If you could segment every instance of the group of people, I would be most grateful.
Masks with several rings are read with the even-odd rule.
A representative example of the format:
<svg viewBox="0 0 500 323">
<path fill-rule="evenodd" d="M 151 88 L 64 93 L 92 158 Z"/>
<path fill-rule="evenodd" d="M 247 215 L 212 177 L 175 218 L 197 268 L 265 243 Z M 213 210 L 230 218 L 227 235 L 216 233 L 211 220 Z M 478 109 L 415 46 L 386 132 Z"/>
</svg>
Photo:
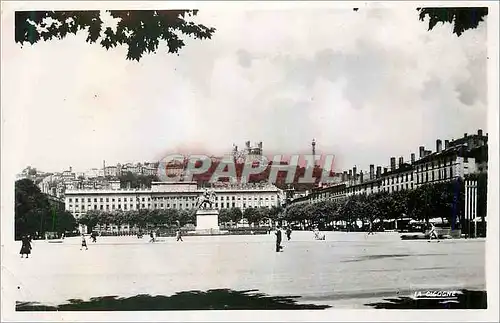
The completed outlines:
<svg viewBox="0 0 500 323">
<path fill-rule="evenodd" d="M 150 233 L 150 238 L 149 242 L 152 243 L 156 242 L 157 241 L 156 238 L 157 237 L 156 232 L 152 231 Z M 175 237 L 176 237 L 176 241 L 183 241 L 182 237 L 182 233 L 180 229 L 177 229 Z M 138 234 L 138 238 L 142 238 L 142 234 L 139 236 Z"/>
</svg>

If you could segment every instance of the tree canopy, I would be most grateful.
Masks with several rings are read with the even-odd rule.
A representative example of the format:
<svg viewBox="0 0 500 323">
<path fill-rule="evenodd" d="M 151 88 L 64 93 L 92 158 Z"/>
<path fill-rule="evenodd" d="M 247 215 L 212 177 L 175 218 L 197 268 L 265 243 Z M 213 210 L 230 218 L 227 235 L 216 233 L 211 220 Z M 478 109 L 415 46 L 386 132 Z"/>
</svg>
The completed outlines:
<svg viewBox="0 0 500 323">
<path fill-rule="evenodd" d="M 58 209 L 50 205 L 48 198 L 45 194 L 44 195 L 31 179 L 22 179 L 15 182 L 15 238 L 20 239 L 22 235 L 29 234 L 34 237 L 38 232 L 38 236 L 43 236 L 45 232 L 54 232 L 63 233 L 67 231 L 73 231 L 76 227 L 76 221 L 72 214 L 66 211 Z"/>
<path fill-rule="evenodd" d="M 167 42 L 168 52 L 177 54 L 185 45 L 183 37 L 187 36 L 197 39 L 210 39 L 217 29 L 193 22 L 189 19 L 197 15 L 198 10 L 106 10 L 111 17 L 118 20 L 116 28 L 105 27 L 100 11 L 94 10 L 86 11 L 15 11 L 15 41 L 22 45 L 27 42 L 33 44 L 43 40 L 61 39 L 70 34 L 76 34 L 81 30 L 88 34 L 86 41 L 91 44 L 99 41 L 100 45 L 107 49 L 122 45 L 128 46 L 127 59 L 139 61 L 145 53 L 156 53 L 160 42 Z M 488 15 L 488 7 L 462 7 L 450 8 L 438 7 L 418 8 L 420 21 L 429 16 L 429 30 L 433 29 L 439 22 L 454 24 L 453 33 L 459 36 L 466 30 L 476 28 L 480 22 Z M 359 7 L 352 10 L 358 11 Z"/>
<path fill-rule="evenodd" d="M 128 45 L 127 59 L 139 61 L 144 53 L 156 53 L 161 40 L 167 43 L 169 53 L 176 53 L 185 46 L 183 35 L 197 39 L 210 39 L 216 28 L 208 27 L 188 20 L 197 14 L 198 10 L 105 10 L 114 18 L 119 20 L 115 29 L 108 27 L 104 28 L 101 12 L 96 10 L 90 11 L 16 11 L 15 16 L 15 42 L 22 44 L 26 42 L 33 44 L 41 40 L 61 39 L 70 34 L 75 34 L 79 31 L 85 31 L 88 35 L 86 41 L 91 44 L 99 41 L 100 45 L 107 49 L 122 45 Z"/>
<path fill-rule="evenodd" d="M 439 22 L 443 23 L 452 23 L 454 26 L 453 31 L 457 36 L 461 36 L 464 31 L 477 28 L 480 22 L 484 20 L 488 13 L 488 7 L 465 7 L 449 8 L 437 7 L 435 8 L 418 8 L 419 14 L 419 18 L 422 22 L 428 15 L 429 19 L 429 23 L 428 30 L 432 30 Z"/>
</svg>

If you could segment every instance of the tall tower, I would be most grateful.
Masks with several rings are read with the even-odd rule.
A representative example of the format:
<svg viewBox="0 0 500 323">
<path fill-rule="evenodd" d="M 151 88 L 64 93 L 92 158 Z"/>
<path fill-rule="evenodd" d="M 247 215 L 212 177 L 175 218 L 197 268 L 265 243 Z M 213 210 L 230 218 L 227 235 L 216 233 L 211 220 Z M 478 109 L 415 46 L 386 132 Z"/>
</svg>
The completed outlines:
<svg viewBox="0 0 500 323">
<path fill-rule="evenodd" d="M 316 144 L 316 143 L 315 139 L 313 139 L 311 144 L 312 148 L 312 153 L 313 157 L 315 156 L 316 152 L 315 148 Z"/>
</svg>

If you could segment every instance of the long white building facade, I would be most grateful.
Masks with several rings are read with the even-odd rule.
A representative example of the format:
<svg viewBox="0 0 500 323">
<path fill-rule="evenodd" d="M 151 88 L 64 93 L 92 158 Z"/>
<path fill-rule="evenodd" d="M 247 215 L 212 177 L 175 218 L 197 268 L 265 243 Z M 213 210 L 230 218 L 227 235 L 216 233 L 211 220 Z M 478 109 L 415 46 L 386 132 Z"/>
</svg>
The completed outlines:
<svg viewBox="0 0 500 323">
<path fill-rule="evenodd" d="M 89 189 L 67 190 L 65 194 L 65 208 L 77 218 L 81 216 L 90 210 L 110 211 L 117 210 L 162 209 L 193 209 L 199 196 L 205 191 L 199 187 L 196 182 L 153 182 L 150 189 Z M 233 186 L 218 188 L 214 188 L 216 195 L 215 208 L 220 209 L 239 207 L 242 211 L 247 208 L 280 206 L 284 198 L 283 191 L 273 185 L 247 185 L 245 186 Z"/>
<path fill-rule="evenodd" d="M 469 174 L 487 172 L 487 157 L 477 154 L 478 150 L 487 148 L 487 138 L 480 129 L 477 135 L 464 134 L 463 138 L 450 142 L 446 139 L 444 150 L 440 139 L 436 140 L 436 149 L 434 153 L 421 146 L 418 160 L 412 153 L 410 161 L 405 162 L 401 156 L 397 164 L 395 156 L 391 158 L 389 167 L 382 172 L 381 167 L 377 167 L 376 173 L 374 165 L 370 165 L 370 173 L 357 172 L 356 167 L 344 173 L 342 183 L 315 190 L 306 196 L 294 199 L 291 204 L 300 203 L 314 203 L 324 201 L 339 201 L 358 194 L 371 194 L 379 192 L 395 192 L 405 190 L 412 190 L 420 186 L 453 180 L 459 178 L 464 178 Z M 478 159 L 472 156 L 483 156 Z"/>
</svg>

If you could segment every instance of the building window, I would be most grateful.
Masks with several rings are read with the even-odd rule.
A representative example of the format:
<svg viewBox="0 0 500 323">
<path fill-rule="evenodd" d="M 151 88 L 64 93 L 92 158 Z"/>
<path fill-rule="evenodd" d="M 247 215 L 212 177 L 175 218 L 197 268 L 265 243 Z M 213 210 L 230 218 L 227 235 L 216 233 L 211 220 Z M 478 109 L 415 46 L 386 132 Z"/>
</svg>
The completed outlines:
<svg viewBox="0 0 500 323">
<path fill-rule="evenodd" d="M 162 209 L 164 206 L 164 204 L 162 203 L 160 205 Z"/>
<path fill-rule="evenodd" d="M 428 173 L 426 173 L 425 176 L 425 182 L 428 182 Z"/>
<path fill-rule="evenodd" d="M 124 208 L 126 211 L 127 209 L 127 205 L 125 203 Z"/>
<path fill-rule="evenodd" d="M 142 204 L 142 208 L 145 208 L 145 204 Z"/>
<path fill-rule="evenodd" d="M 121 205 L 119 203 L 118 208 L 119 209 L 121 209 Z"/>
<path fill-rule="evenodd" d="M 410 174 L 406 174 L 406 181 L 408 181 L 408 175 Z"/>
<path fill-rule="evenodd" d="M 432 181 L 436 180 L 435 179 L 435 173 L 436 172 L 432 171 Z"/>
<path fill-rule="evenodd" d="M 443 170 L 444 174 L 444 179 L 447 179 L 447 169 L 446 168 Z"/>
<path fill-rule="evenodd" d="M 118 198 L 118 202 L 121 202 L 121 198 Z"/>
<path fill-rule="evenodd" d="M 115 202 L 115 198 L 112 198 L 112 202 Z"/>
<path fill-rule="evenodd" d="M 97 210 L 97 205 L 94 205 L 94 210 Z"/>
<path fill-rule="evenodd" d="M 168 202 L 167 204 L 167 208 L 170 208 L 170 204 Z"/>
<path fill-rule="evenodd" d="M 408 183 L 406 183 L 406 184 L 406 188 L 408 191 L 409 187 Z"/>
<path fill-rule="evenodd" d="M 85 205 L 80 206 L 82 207 L 82 210 L 85 210 Z"/>
<path fill-rule="evenodd" d="M 88 198 L 87 201 L 90 202 L 91 202 L 91 198 Z"/>
<path fill-rule="evenodd" d="M 103 198 L 100 198 L 100 202 L 103 202 Z"/>
<path fill-rule="evenodd" d="M 218 208 L 218 203 L 215 203 L 215 207 Z"/>
<path fill-rule="evenodd" d="M 109 210 L 109 205 L 106 205 L 106 210 Z"/>
<path fill-rule="evenodd" d="M 454 177 L 453 176 L 453 169 L 454 168 L 450 167 L 450 178 Z"/>
<path fill-rule="evenodd" d="M 70 204 L 72 201 L 72 199 L 70 197 L 69 200 Z"/>
<path fill-rule="evenodd" d="M 145 200 L 144 196 L 142 199 L 142 202 L 146 201 Z"/>
<path fill-rule="evenodd" d="M 106 198 L 106 202 L 109 202 L 109 198 Z"/>
</svg>

